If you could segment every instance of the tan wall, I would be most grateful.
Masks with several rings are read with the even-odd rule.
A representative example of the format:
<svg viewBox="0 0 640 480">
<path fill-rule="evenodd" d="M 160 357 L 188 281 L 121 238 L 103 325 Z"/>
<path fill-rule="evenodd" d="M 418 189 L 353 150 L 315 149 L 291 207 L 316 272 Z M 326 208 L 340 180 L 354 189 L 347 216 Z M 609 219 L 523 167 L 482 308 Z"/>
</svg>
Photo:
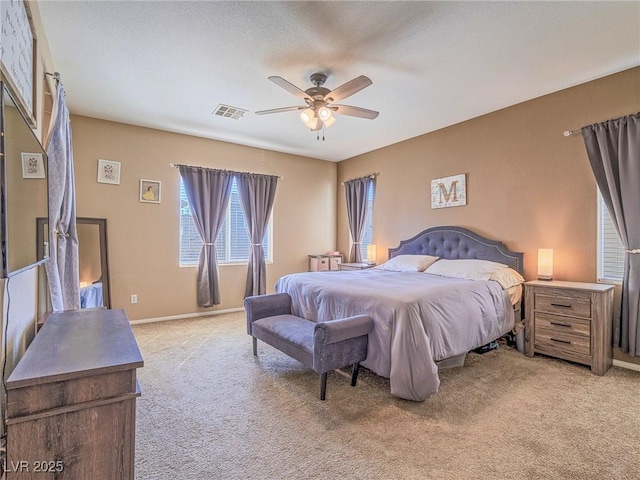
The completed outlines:
<svg viewBox="0 0 640 480">
<path fill-rule="evenodd" d="M 373 172 L 379 172 L 374 208 L 373 237 L 378 247 L 378 261 L 386 259 L 388 248 L 428 227 L 439 225 L 456 225 L 466 227 L 488 237 L 504 241 L 510 249 L 525 252 L 525 272 L 528 279 L 536 277 L 537 248 L 554 248 L 554 278 L 567 280 L 592 281 L 596 280 L 596 187 L 580 134 L 567 138 L 561 134 L 566 130 L 640 111 L 640 67 L 511 107 L 338 163 L 338 182 Z M 432 210 L 430 206 L 430 183 L 432 179 L 466 172 L 468 205 Z M 350 245 L 343 187 L 338 191 L 338 248 L 345 252 Z"/>
<path fill-rule="evenodd" d="M 241 171 L 272 174 L 284 177 L 278 184 L 273 213 L 273 263 L 267 265 L 268 291 L 273 291 L 274 282 L 283 274 L 307 270 L 307 254 L 335 250 L 336 173 L 337 165 L 333 163 L 211 140 L 72 115 L 77 208 L 77 216 L 107 218 L 112 302 L 112 308 L 125 308 L 131 320 L 153 318 L 209 311 L 196 306 L 196 267 L 179 267 L 179 173 L 169 163 L 180 163 Z M 220 266 L 221 304 L 213 310 L 242 307 L 247 269 L 246 265 Z M 120 186 L 96 182 L 98 158 L 121 162 L 121 181 Z M 139 179 L 161 180 L 161 204 L 139 202 Z M 138 294 L 138 304 L 130 304 L 130 294 Z"/>
<path fill-rule="evenodd" d="M 503 240 L 510 249 L 525 252 L 525 278 L 534 279 L 537 274 L 537 248 L 554 248 L 554 279 L 592 282 L 596 280 L 597 191 L 581 135 L 564 138 L 563 131 L 637 112 L 640 108 L 640 68 L 635 68 L 517 105 L 341 162 L 338 166 L 338 182 L 379 171 L 373 217 L 373 238 L 378 247 L 378 262 L 386 260 L 388 248 L 426 228 L 438 225 L 456 225 L 466 227 L 490 238 Z M 432 210 L 430 206 L 430 183 L 432 179 L 466 172 L 468 205 Z M 338 192 L 338 249 L 348 251 L 349 239 L 343 186 Z"/>
</svg>

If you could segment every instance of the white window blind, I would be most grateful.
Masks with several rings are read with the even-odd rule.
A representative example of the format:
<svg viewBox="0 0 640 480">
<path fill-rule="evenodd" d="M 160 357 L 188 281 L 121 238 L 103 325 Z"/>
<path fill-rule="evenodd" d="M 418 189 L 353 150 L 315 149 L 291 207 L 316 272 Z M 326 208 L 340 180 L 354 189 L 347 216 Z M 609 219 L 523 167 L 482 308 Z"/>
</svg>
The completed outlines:
<svg viewBox="0 0 640 480">
<path fill-rule="evenodd" d="M 363 261 L 368 263 L 369 259 L 367 253 L 367 246 L 373 243 L 372 228 L 373 213 L 374 193 L 374 186 L 375 182 L 370 181 L 368 185 L 367 193 L 368 201 L 368 205 L 366 214 L 365 225 L 361 246 L 362 250 Z"/>
<path fill-rule="evenodd" d="M 216 247 L 218 264 L 246 263 L 248 262 L 251 245 L 236 183 L 233 178 L 230 197 L 225 220 L 221 228 L 215 243 Z M 197 265 L 202 241 L 193 221 L 187 199 L 182 180 L 180 180 L 180 266 Z M 271 218 L 263 241 L 266 261 L 271 261 L 272 257 L 271 238 Z"/>
<path fill-rule="evenodd" d="M 598 276 L 600 281 L 611 281 L 620 282 L 622 281 L 624 265 L 624 249 L 620 240 L 616 229 L 608 212 L 602 196 L 598 192 L 598 217 L 599 221 L 598 230 Z"/>
</svg>

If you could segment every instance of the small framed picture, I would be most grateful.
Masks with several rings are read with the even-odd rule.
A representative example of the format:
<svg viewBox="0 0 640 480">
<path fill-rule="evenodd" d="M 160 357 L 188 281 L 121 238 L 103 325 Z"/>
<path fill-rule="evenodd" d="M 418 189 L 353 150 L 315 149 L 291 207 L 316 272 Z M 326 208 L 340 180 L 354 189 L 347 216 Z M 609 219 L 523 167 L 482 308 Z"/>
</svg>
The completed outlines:
<svg viewBox="0 0 640 480">
<path fill-rule="evenodd" d="M 41 179 L 45 178 L 45 169 L 43 157 L 42 153 L 21 153 L 22 165 L 22 174 L 23 178 L 27 179 Z"/>
<path fill-rule="evenodd" d="M 467 205 L 466 188 L 466 174 L 460 174 L 436 179 L 431 181 L 431 209 L 450 207 L 461 206 Z"/>
<path fill-rule="evenodd" d="M 140 196 L 139 201 L 146 203 L 161 203 L 161 181 L 142 179 L 140 181 Z"/>
<path fill-rule="evenodd" d="M 100 159 L 98 161 L 98 167 L 97 182 L 111 184 L 120 185 L 120 170 L 121 166 L 120 162 L 113 161 Z"/>
</svg>

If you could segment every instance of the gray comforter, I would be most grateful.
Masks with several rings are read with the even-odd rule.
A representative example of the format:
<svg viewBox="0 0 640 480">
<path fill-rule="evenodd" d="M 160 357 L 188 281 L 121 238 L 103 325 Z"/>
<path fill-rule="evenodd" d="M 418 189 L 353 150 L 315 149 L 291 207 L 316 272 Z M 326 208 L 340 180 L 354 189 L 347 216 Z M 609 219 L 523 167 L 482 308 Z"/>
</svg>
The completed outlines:
<svg viewBox="0 0 640 480">
<path fill-rule="evenodd" d="M 285 275 L 276 282 L 276 291 L 289 293 L 293 300 L 293 313 L 313 321 L 341 318 L 358 314 L 368 314 L 374 319 L 375 327 L 369 338 L 368 357 L 362 365 L 382 376 L 390 378 L 391 393 L 406 400 L 423 401 L 438 391 L 439 383 L 437 361 L 462 354 L 496 339 L 511 330 L 514 325 L 514 313 L 508 295 L 496 281 L 474 281 L 448 278 L 421 273 L 394 272 L 370 269 L 360 271 L 314 272 Z"/>
</svg>

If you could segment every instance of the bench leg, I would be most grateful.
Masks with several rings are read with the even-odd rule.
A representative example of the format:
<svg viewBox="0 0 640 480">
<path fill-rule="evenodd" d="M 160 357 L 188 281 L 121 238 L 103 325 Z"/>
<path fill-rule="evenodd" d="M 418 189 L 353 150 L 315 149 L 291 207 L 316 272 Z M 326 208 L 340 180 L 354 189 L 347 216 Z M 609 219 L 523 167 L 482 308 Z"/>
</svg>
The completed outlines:
<svg viewBox="0 0 640 480">
<path fill-rule="evenodd" d="M 326 394 L 327 372 L 321 374 L 321 385 L 320 398 L 321 400 L 325 400 Z"/>
<path fill-rule="evenodd" d="M 257 338 L 253 337 L 252 336 L 253 351 L 253 355 L 256 356 L 257 356 Z"/>
<path fill-rule="evenodd" d="M 356 386 L 357 379 L 359 370 L 359 363 L 357 363 L 353 365 L 352 370 L 352 377 L 351 386 Z"/>
</svg>

